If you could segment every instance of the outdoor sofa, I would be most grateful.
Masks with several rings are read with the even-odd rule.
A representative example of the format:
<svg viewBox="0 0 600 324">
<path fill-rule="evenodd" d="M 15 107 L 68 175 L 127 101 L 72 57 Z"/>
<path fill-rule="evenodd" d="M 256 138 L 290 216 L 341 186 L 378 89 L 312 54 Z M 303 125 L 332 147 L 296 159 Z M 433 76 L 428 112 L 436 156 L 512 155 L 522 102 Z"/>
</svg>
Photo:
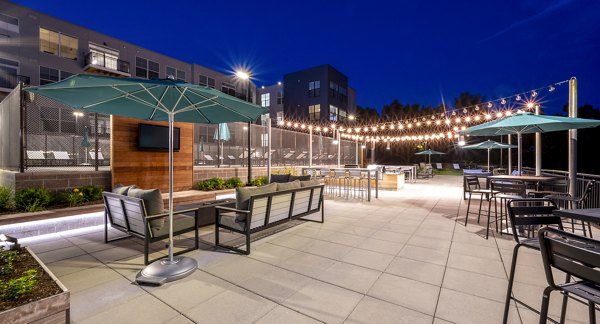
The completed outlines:
<svg viewBox="0 0 600 324">
<path fill-rule="evenodd" d="M 232 208 L 220 206 L 216 206 L 215 233 L 215 245 L 244 254 L 250 254 L 250 235 L 289 221 L 300 218 L 307 221 L 324 222 L 324 206 L 323 201 L 324 185 L 317 180 L 302 181 L 297 180 L 287 183 L 273 183 L 258 187 L 236 189 L 236 208 Z M 220 244 L 220 228 L 245 235 L 245 250 L 232 246 Z M 320 220 L 307 219 L 303 217 L 317 212 L 321 212 Z"/>
</svg>

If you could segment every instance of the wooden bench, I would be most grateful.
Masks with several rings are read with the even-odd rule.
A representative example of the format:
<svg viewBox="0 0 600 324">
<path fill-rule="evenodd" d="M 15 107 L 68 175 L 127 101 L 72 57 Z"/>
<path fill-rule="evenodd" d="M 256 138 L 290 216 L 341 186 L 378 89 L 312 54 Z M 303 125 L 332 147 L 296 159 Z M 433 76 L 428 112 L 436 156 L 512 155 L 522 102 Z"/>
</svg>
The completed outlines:
<svg viewBox="0 0 600 324">
<path fill-rule="evenodd" d="M 168 212 L 155 215 L 147 216 L 143 199 L 126 196 L 108 192 L 103 192 L 103 198 L 105 210 L 105 243 L 111 242 L 127 238 L 133 236 L 144 239 L 144 261 L 146 265 L 149 264 L 149 244 L 169 238 Z M 193 231 L 195 236 L 195 242 L 194 247 L 185 249 L 173 254 L 177 255 L 198 249 L 198 217 L 197 213 L 198 209 L 187 209 L 174 212 L 173 231 L 174 236 Z M 108 238 L 108 224 L 110 223 L 111 227 L 126 233 L 129 235 L 111 239 Z M 166 217 L 166 222 L 159 228 L 154 228 L 150 222 L 154 220 L 159 220 Z M 196 216 L 189 216 L 184 214 L 192 213 Z"/>
<path fill-rule="evenodd" d="M 293 219 L 300 219 L 322 223 L 324 222 L 324 202 L 323 197 L 324 189 L 324 185 L 319 185 L 255 195 L 250 197 L 248 210 L 241 210 L 233 208 L 218 206 L 216 207 L 215 230 L 215 245 L 244 254 L 250 254 L 250 235 L 276 225 L 291 221 Z M 245 235 L 246 241 L 246 251 L 232 246 L 220 244 L 219 239 L 219 229 L 224 229 Z M 321 212 L 321 220 L 316 220 L 307 219 L 303 217 L 317 212 Z"/>
</svg>

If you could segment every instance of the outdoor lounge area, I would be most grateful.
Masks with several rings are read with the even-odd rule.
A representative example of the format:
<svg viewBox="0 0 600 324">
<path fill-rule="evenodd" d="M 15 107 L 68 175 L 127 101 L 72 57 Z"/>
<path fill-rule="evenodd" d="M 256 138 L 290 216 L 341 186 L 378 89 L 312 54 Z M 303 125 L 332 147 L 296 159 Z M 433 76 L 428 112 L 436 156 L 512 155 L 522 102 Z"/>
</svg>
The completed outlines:
<svg viewBox="0 0 600 324">
<path fill-rule="evenodd" d="M 329 196 L 325 201 L 324 223 L 296 221 L 293 226 L 263 237 L 254 237 L 249 256 L 214 247 L 214 225 L 200 228 L 200 249 L 184 254 L 198 261 L 198 269 L 190 276 L 158 287 L 140 286 L 135 283 L 136 274 L 144 267 L 143 241 L 135 238 L 104 244 L 103 225 L 20 240 L 22 244 L 30 247 L 71 292 L 70 314 L 72 322 L 81 323 L 319 323 L 501 323 L 514 242 L 511 236 L 490 231 L 490 239 L 485 239 L 485 229 L 472 216 L 465 227 L 466 202 L 463 198 L 463 177 L 439 175 L 431 179 L 420 180 L 397 191 L 381 191 L 378 198 L 369 202 Z M 529 249 L 521 249 L 513 294 L 538 310 L 546 283 L 540 253 Z M 508 323 L 538 323 L 539 316 L 523 307 L 511 304 Z M 588 307 L 572 301 L 568 305 L 566 323 L 587 323 Z M 553 293 L 549 316 L 559 318 L 561 297 Z M 163 256 L 165 246 L 161 242 L 151 244 L 152 258 Z M 237 244 L 244 241 L 225 232 L 221 237 L 222 243 Z M 193 245 L 193 233 L 184 235 Z M 308 217 L 320 218 L 320 212 Z"/>
</svg>

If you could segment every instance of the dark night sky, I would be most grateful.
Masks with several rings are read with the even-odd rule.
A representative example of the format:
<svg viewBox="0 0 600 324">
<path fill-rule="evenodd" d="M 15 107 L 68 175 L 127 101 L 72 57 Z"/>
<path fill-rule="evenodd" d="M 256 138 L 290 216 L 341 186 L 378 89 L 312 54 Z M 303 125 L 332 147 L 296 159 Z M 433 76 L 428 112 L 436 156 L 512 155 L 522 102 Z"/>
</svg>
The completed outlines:
<svg viewBox="0 0 600 324">
<path fill-rule="evenodd" d="M 326 63 L 331 64 L 349 77 L 351 86 L 356 89 L 358 105 L 379 108 L 397 98 L 401 103 L 440 104 L 442 94 L 450 104 L 460 92 L 467 91 L 493 99 L 542 86 L 576 76 L 579 81 L 579 105 L 588 103 L 600 108 L 600 0 L 511 0 L 469 1 L 303 1 L 113 1 L 42 1 L 20 0 L 16 2 L 40 11 L 188 62 L 194 62 L 223 72 L 230 71 L 234 65 L 244 64 L 252 70 L 257 85 L 270 85 L 282 80 L 282 74 Z M 559 111 L 567 101 L 567 86 L 562 86 L 544 108 Z"/>
</svg>

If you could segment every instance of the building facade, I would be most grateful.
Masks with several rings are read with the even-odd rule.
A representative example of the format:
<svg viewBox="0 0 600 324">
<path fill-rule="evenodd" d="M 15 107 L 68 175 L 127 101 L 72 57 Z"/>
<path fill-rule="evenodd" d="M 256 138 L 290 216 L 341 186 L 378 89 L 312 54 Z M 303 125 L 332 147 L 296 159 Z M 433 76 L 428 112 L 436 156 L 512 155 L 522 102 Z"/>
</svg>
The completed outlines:
<svg viewBox="0 0 600 324">
<path fill-rule="evenodd" d="M 41 85 L 58 81 L 74 74 L 87 73 L 115 76 L 159 79 L 171 76 L 182 81 L 211 87 L 251 102 L 256 102 L 254 85 L 250 82 L 237 82 L 234 76 L 221 73 L 197 64 L 191 64 L 74 24 L 4 0 L 0 0 L 0 100 L 15 87 L 18 82 L 22 81 L 32 85 Z"/>
<path fill-rule="evenodd" d="M 355 103 L 349 100 L 355 100 L 355 95 L 349 95 L 348 78 L 342 73 L 329 64 L 325 64 L 284 75 L 284 99 L 283 111 L 286 118 L 298 119 L 312 121 L 337 121 L 344 122 L 350 115 L 354 113 Z"/>
</svg>

